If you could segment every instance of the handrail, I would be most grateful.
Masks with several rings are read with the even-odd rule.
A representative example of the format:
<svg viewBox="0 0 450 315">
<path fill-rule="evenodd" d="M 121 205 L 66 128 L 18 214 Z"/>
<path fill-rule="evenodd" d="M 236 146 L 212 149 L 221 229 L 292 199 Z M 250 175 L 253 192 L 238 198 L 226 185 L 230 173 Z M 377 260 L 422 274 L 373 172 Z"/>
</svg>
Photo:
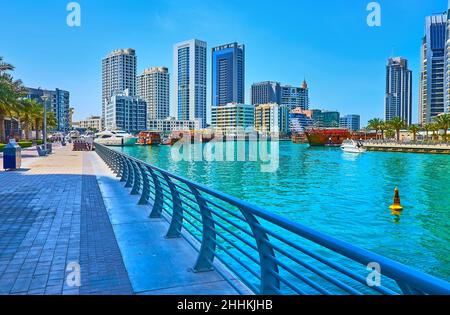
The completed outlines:
<svg viewBox="0 0 450 315">
<path fill-rule="evenodd" d="M 344 294 L 348 293 L 379 294 L 450 294 L 450 283 L 419 271 L 382 256 L 337 239 L 227 194 L 200 184 L 99 144 L 94 145 L 98 154 L 133 194 L 141 195 L 139 204 L 151 206 L 150 217 L 154 218 L 161 217 L 163 210 L 170 215 L 170 225 L 166 236 L 170 238 L 179 238 L 186 231 L 199 241 L 198 257 L 193 270 L 197 272 L 206 272 L 214 269 L 214 258 L 218 259 L 257 294 Z M 369 286 L 366 280 L 371 270 L 367 266 L 372 263 L 379 264 L 382 281 L 375 286 Z M 201 226 L 193 225 L 192 218 Z"/>
</svg>

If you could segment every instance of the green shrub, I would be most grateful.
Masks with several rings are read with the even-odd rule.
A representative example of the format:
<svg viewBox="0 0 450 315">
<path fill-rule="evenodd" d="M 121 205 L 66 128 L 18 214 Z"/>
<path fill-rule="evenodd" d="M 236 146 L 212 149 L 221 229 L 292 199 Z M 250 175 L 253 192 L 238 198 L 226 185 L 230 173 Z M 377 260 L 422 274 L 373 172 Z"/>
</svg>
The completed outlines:
<svg viewBox="0 0 450 315">
<path fill-rule="evenodd" d="M 36 140 L 37 145 L 42 145 L 43 144 L 43 140 L 39 139 L 40 140 Z"/>
<path fill-rule="evenodd" d="M 18 142 L 18 144 L 22 149 L 31 147 L 32 146 L 32 142 L 30 141 L 20 141 L 22 142 Z M 4 148 L 6 145 L 7 144 L 0 143 L 0 152 L 3 152 Z"/>
<path fill-rule="evenodd" d="M 30 141 L 20 141 L 22 142 L 18 142 L 18 145 L 22 148 L 28 148 L 32 146 L 32 142 Z"/>
</svg>

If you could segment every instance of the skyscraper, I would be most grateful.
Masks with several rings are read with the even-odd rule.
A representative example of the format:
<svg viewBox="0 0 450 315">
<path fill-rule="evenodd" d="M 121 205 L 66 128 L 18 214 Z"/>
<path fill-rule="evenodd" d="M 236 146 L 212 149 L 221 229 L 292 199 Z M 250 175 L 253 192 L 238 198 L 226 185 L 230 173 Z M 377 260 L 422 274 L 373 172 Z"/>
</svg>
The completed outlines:
<svg viewBox="0 0 450 315">
<path fill-rule="evenodd" d="M 303 110 L 309 110 L 309 91 L 308 86 L 305 79 L 300 87 L 294 87 L 289 85 L 281 86 L 281 104 L 287 106 L 291 110 L 296 108 L 300 108 Z"/>
<path fill-rule="evenodd" d="M 136 96 L 136 80 L 137 58 L 134 49 L 119 49 L 113 51 L 102 60 L 102 118 L 104 123 L 105 117 L 105 109 L 112 96 L 115 94 L 121 93 L 128 89 L 130 96 Z"/>
<path fill-rule="evenodd" d="M 147 102 L 147 120 L 164 119 L 170 116 L 169 85 L 170 87 L 169 73 L 167 67 L 157 67 L 144 70 L 142 74 L 137 77 L 137 94 L 139 97 Z"/>
<path fill-rule="evenodd" d="M 268 104 L 271 103 L 281 104 L 281 86 L 279 82 L 265 81 L 266 82 L 255 83 L 252 85 L 251 92 L 251 101 L 252 105 Z"/>
<path fill-rule="evenodd" d="M 446 29 L 446 38 L 445 43 L 446 41 L 445 64 L 445 97 L 445 111 L 446 113 L 450 113 L 450 0 L 449 0 L 447 13 L 446 18 L 447 16 Z"/>
<path fill-rule="evenodd" d="M 445 73 L 444 69 L 445 65 L 446 30 L 447 26 L 447 14 L 431 16 L 426 17 L 425 35 L 422 41 L 422 55 L 420 85 L 419 114 L 419 120 L 420 124 L 429 123 L 438 115 L 444 112 L 445 108 Z"/>
<path fill-rule="evenodd" d="M 193 120 L 197 119 L 201 121 L 201 127 L 205 129 L 207 114 L 206 100 L 207 52 L 207 42 L 194 39 L 176 44 L 174 45 L 174 77 L 175 87 L 174 89 L 175 105 L 172 111 L 179 120 Z"/>
<path fill-rule="evenodd" d="M 397 57 L 395 58 L 389 58 L 386 68 L 386 83 L 385 106 L 385 121 L 389 121 L 396 117 L 399 117 L 409 125 L 412 123 L 412 72 L 408 68 L 408 62 L 405 58 Z"/>
<path fill-rule="evenodd" d="M 230 103 L 236 103 L 243 104 L 245 96 L 245 48 L 244 44 L 232 43 L 212 48 L 212 106 L 224 106 Z"/>
</svg>

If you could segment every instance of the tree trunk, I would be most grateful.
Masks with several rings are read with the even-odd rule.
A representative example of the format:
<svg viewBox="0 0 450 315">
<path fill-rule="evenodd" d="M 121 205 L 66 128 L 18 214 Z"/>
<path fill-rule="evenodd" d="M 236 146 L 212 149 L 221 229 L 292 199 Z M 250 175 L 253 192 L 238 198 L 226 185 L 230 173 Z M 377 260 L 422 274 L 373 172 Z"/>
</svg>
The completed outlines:
<svg viewBox="0 0 450 315">
<path fill-rule="evenodd" d="M 25 140 L 28 141 L 29 139 L 29 135 L 30 131 L 29 129 L 29 125 L 27 122 L 25 129 L 24 127 L 25 136 Z"/>
<path fill-rule="evenodd" d="M 400 140 L 400 130 L 397 130 L 397 142 L 401 141 Z"/>
<path fill-rule="evenodd" d="M 15 139 L 14 132 L 13 120 L 13 116 L 10 112 L 9 116 L 10 120 L 10 126 L 9 139 Z"/>
<path fill-rule="evenodd" d="M 6 142 L 5 135 L 5 125 L 4 114 L 0 112 L 0 143 L 4 143 Z"/>
<path fill-rule="evenodd" d="M 39 122 L 36 118 L 35 123 L 35 140 L 38 140 L 38 134 L 39 126 Z"/>
</svg>

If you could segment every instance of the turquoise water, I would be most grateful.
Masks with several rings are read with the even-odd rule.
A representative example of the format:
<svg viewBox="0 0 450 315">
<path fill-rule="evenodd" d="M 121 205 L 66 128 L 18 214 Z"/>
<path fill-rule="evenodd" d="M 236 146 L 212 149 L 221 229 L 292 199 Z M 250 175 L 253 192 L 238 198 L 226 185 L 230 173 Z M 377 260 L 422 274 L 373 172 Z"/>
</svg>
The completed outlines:
<svg viewBox="0 0 450 315">
<path fill-rule="evenodd" d="M 372 152 L 359 155 L 346 154 L 335 148 L 311 148 L 306 145 L 298 145 L 288 142 L 281 142 L 279 169 L 272 173 L 261 173 L 260 162 L 188 162 L 184 161 L 176 162 L 172 159 L 170 146 L 144 147 L 136 146 L 117 149 L 144 161 L 230 194 L 320 231 L 444 279 L 450 280 L 450 156 Z M 404 209 L 400 217 L 393 215 L 388 208 L 391 203 L 395 186 L 399 188 Z"/>
</svg>

